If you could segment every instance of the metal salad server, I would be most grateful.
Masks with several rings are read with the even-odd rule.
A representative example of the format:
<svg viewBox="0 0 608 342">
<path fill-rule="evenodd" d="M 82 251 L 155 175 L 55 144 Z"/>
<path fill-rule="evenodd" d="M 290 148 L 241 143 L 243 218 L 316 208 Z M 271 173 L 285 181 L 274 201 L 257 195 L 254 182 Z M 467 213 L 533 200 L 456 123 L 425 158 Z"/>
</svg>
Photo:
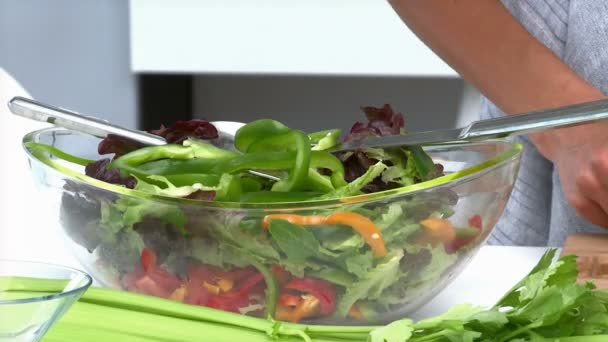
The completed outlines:
<svg viewBox="0 0 608 342">
<path fill-rule="evenodd" d="M 372 137 L 362 140 L 343 143 L 331 149 L 332 152 L 352 150 L 362 146 L 382 148 L 409 145 L 431 145 L 467 143 L 537 132 L 555 128 L 559 128 L 608 119 L 608 99 L 577 104 L 491 119 L 481 120 L 473 122 L 468 126 L 459 128 L 409 133 L 405 135 L 392 135 L 376 137 Z"/>
<path fill-rule="evenodd" d="M 110 135 L 120 136 L 147 145 L 159 146 L 167 143 L 163 137 L 142 131 L 129 129 L 98 118 L 83 115 L 73 111 L 57 107 L 27 98 L 19 97 L 15 97 L 9 101 L 8 106 L 10 110 L 13 114 L 37 121 L 46 122 L 58 126 L 94 136 L 102 139 Z M 217 128 L 220 138 L 229 140 L 233 140 L 237 130 L 245 123 L 226 121 L 213 121 L 212 124 Z M 250 170 L 249 173 L 276 181 L 280 179 L 277 177 L 256 171 Z"/>
<path fill-rule="evenodd" d="M 110 135 L 117 135 L 147 145 L 163 145 L 167 143 L 164 138 L 147 132 L 133 130 L 110 123 L 107 121 L 93 117 L 84 115 L 68 110 L 50 105 L 30 99 L 19 97 L 15 97 L 9 101 L 8 106 L 10 110 L 13 114 L 34 120 L 44 122 L 94 136 L 102 139 Z"/>
</svg>

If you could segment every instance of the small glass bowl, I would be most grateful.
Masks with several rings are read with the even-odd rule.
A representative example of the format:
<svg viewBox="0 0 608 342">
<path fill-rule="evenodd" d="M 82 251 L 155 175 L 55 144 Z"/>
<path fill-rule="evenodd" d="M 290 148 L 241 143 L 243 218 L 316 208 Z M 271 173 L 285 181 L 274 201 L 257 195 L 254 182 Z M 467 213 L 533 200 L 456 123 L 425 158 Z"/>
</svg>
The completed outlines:
<svg viewBox="0 0 608 342">
<path fill-rule="evenodd" d="M 43 263 L 5 260 L 0 260 L 0 341 L 22 342 L 39 341 L 49 329 L 92 284 L 92 278 L 87 274 L 81 271 L 67 267 Z"/>
</svg>

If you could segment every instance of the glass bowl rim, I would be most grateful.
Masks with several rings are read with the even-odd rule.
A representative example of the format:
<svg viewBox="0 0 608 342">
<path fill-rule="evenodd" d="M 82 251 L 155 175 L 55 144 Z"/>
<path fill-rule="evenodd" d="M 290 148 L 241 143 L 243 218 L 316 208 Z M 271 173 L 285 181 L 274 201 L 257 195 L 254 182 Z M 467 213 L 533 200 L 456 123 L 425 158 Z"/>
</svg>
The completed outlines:
<svg viewBox="0 0 608 342">
<path fill-rule="evenodd" d="M 28 157 L 49 167 L 55 171 L 68 177 L 75 181 L 79 181 L 99 189 L 117 194 L 141 199 L 206 208 L 247 209 L 282 209 L 286 210 L 325 207 L 348 204 L 360 204 L 383 200 L 407 194 L 409 195 L 448 185 L 457 184 L 476 177 L 508 163 L 521 156 L 523 144 L 503 139 L 496 139 L 467 143 L 432 145 L 427 148 L 467 146 L 494 144 L 508 145 L 509 148 L 495 156 L 482 162 L 450 174 L 420 183 L 374 193 L 332 199 L 314 200 L 291 202 L 248 203 L 234 202 L 225 202 L 179 198 L 148 193 L 105 182 L 88 176 L 70 169 L 51 159 L 46 154 L 34 153 L 25 145 L 35 141 L 36 137 L 48 132 L 61 131 L 86 136 L 86 134 L 71 130 L 58 127 L 49 127 L 27 133 L 22 140 L 22 145 Z"/>
<path fill-rule="evenodd" d="M 74 274 L 84 275 L 85 283 L 71 290 L 59 292 L 52 294 L 33 297 L 22 298 L 7 300 L 0 299 L 0 306 L 4 305 L 21 304 L 41 302 L 68 297 L 70 297 L 78 293 L 84 293 L 93 283 L 93 279 L 91 275 L 81 270 L 68 266 L 57 264 L 44 262 L 7 259 L 0 259 L 0 264 L 7 263 L 7 264 L 26 265 L 34 265 L 44 267 L 48 267 L 61 270 L 68 271 Z"/>
</svg>

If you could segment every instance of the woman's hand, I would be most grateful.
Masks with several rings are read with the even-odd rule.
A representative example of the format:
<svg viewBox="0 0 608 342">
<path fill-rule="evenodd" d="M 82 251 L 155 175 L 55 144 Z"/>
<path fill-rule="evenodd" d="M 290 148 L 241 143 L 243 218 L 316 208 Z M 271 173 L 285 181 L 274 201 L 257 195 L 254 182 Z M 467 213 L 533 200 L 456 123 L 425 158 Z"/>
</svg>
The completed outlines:
<svg viewBox="0 0 608 342">
<path fill-rule="evenodd" d="M 532 137 L 540 152 L 553 162 L 559 173 L 561 184 L 567 199 L 580 216 L 596 225 L 608 228 L 608 123 L 602 122 L 546 132 Z"/>
</svg>

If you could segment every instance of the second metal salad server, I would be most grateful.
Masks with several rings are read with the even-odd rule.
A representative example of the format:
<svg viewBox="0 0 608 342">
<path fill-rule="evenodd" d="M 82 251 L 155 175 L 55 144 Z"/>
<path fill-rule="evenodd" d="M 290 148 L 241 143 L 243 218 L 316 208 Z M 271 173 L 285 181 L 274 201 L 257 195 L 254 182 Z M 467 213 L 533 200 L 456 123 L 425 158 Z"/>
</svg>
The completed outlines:
<svg viewBox="0 0 608 342">
<path fill-rule="evenodd" d="M 550 129 L 565 127 L 596 121 L 608 119 L 608 100 L 595 101 L 543 110 L 491 119 L 476 121 L 465 127 L 450 129 L 411 133 L 403 135 L 392 135 L 368 138 L 361 140 L 346 142 L 333 148 L 332 152 L 352 150 L 364 146 L 381 148 L 408 145 L 425 145 L 452 144 L 472 142 L 537 132 Z"/>
</svg>

